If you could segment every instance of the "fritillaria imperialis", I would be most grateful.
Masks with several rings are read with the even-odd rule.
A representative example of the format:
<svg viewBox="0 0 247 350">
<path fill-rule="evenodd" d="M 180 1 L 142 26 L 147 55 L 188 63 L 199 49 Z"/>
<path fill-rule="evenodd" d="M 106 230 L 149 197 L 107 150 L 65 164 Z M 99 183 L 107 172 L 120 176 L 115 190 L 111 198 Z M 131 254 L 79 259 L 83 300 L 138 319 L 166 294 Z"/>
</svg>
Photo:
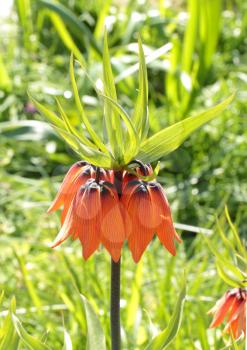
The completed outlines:
<svg viewBox="0 0 247 350">
<path fill-rule="evenodd" d="M 225 333 L 232 334 L 235 339 L 238 339 L 243 333 L 246 337 L 246 322 L 247 300 L 247 288 L 235 288 L 226 292 L 221 299 L 217 301 L 216 305 L 208 312 L 213 315 L 213 320 L 210 326 L 212 328 L 219 326 L 226 318 L 226 325 L 223 331 Z"/>
<path fill-rule="evenodd" d="M 137 175 L 125 171 L 119 172 L 116 180 L 114 172 L 95 167 L 85 162 L 80 161 L 73 165 L 68 172 L 54 201 L 48 211 L 49 213 L 63 205 L 61 221 L 62 227 L 52 246 L 55 247 L 61 243 L 68 237 L 79 238 L 83 248 L 83 255 L 85 259 L 89 258 L 102 243 L 109 252 L 114 262 L 118 262 L 121 256 L 121 249 L 126 239 L 135 262 L 139 261 L 145 249 L 156 233 L 162 243 L 172 255 L 176 255 L 174 240 L 181 241 L 173 226 L 170 208 L 163 189 L 157 181 L 146 181 L 139 179 Z M 141 168 L 136 168 L 136 174 L 152 175 L 152 166 L 145 166 L 139 162 Z"/>
<path fill-rule="evenodd" d="M 154 163 L 164 156 L 178 148 L 183 141 L 195 130 L 221 113 L 232 100 L 233 95 L 207 111 L 195 116 L 189 117 L 150 136 L 148 106 L 148 89 L 147 72 L 144 54 L 140 38 L 139 42 L 139 85 L 135 103 L 129 114 L 118 102 L 116 88 L 110 62 L 106 33 L 104 37 L 103 60 L 103 89 L 94 88 L 103 104 L 103 112 L 102 133 L 98 128 L 96 132 L 86 114 L 78 90 L 74 73 L 74 63 L 72 55 L 70 61 L 70 77 L 76 105 L 78 110 L 78 125 L 73 124 L 58 100 L 57 102 L 59 116 L 55 113 L 32 98 L 35 107 L 46 117 L 57 132 L 78 155 L 81 160 L 72 166 L 66 176 L 57 196 L 49 209 L 49 213 L 63 206 L 61 219 L 62 227 L 52 246 L 57 246 L 69 236 L 80 239 L 83 249 L 83 255 L 85 259 L 89 258 L 102 243 L 112 256 L 111 301 L 111 322 L 112 350 L 120 350 L 120 322 L 119 309 L 120 287 L 120 257 L 124 242 L 127 241 L 135 262 L 138 262 L 155 233 L 161 242 L 170 253 L 175 255 L 175 241 L 181 242 L 173 226 L 170 208 L 163 189 L 159 183 L 155 181 L 157 166 L 154 171 L 148 163 Z M 86 67 L 82 66 L 83 71 L 86 72 Z"/>
</svg>

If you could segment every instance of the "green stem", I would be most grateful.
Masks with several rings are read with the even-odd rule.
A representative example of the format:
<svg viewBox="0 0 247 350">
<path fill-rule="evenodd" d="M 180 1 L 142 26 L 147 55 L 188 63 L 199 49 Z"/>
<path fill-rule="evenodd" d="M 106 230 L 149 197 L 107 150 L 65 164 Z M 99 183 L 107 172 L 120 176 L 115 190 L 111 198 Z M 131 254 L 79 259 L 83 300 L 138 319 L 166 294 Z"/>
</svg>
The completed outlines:
<svg viewBox="0 0 247 350">
<path fill-rule="evenodd" d="M 121 262 L 121 258 L 117 263 L 112 260 L 111 261 L 111 312 L 110 310 L 111 318 L 111 350 L 120 350 L 121 346 L 120 322 L 120 276 Z"/>
</svg>

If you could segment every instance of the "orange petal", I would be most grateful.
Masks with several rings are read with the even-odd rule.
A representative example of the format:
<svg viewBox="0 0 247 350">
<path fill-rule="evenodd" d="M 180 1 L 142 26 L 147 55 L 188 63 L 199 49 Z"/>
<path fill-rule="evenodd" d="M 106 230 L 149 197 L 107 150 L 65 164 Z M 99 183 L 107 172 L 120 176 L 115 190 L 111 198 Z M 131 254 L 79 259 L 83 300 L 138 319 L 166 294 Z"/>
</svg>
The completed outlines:
<svg viewBox="0 0 247 350">
<path fill-rule="evenodd" d="M 65 219 L 70 206 L 72 201 L 80 187 L 84 185 L 91 177 L 91 169 L 88 167 L 78 174 L 71 183 L 71 184 L 66 194 L 65 196 L 64 194 L 64 207 L 62 211 L 61 220 L 62 224 L 63 223 Z"/>
<path fill-rule="evenodd" d="M 216 327 L 217 326 L 221 323 L 223 322 L 223 321 L 234 301 L 234 295 L 232 295 L 228 293 L 226 293 L 216 304 L 214 308 L 209 311 L 210 313 L 214 312 L 215 313 L 214 316 L 212 323 L 210 324 L 210 328 Z"/>
<path fill-rule="evenodd" d="M 164 192 L 160 184 L 156 183 L 152 183 L 149 185 L 149 189 L 152 201 L 153 208 L 154 214 L 154 219 L 155 230 L 161 242 L 172 255 L 176 255 L 176 250 L 174 240 L 175 239 L 180 242 L 182 242 L 175 230 L 172 219 L 170 207 Z"/>
<path fill-rule="evenodd" d="M 108 251 L 110 254 L 114 262 L 118 262 L 121 256 L 121 251 L 123 244 L 123 242 L 119 243 L 114 243 L 109 241 L 103 237 L 102 236 L 101 241 L 104 246 Z"/>
<path fill-rule="evenodd" d="M 68 192 L 71 185 L 71 183 L 76 176 L 84 169 L 87 164 L 87 163 L 82 161 L 74 164 L 71 167 L 67 173 L 55 198 L 51 205 L 47 211 L 49 213 L 58 209 L 64 204 L 64 200 L 65 196 Z"/>
<path fill-rule="evenodd" d="M 154 232 L 152 220 L 153 213 L 152 212 L 152 208 L 151 199 L 148 192 L 145 188 L 145 186 L 141 185 L 130 198 L 128 208 L 128 212 L 131 218 L 132 222 L 132 231 L 128 239 L 128 244 L 135 262 L 138 262 L 140 259 L 147 246 L 153 238 Z"/>
<path fill-rule="evenodd" d="M 73 207 L 71 204 L 68 214 L 64 223 L 57 236 L 51 246 L 53 248 L 57 247 L 59 245 L 65 240 L 72 234 L 73 226 Z"/>
<path fill-rule="evenodd" d="M 87 186 L 84 194 L 83 195 L 83 203 L 87 209 L 87 211 L 83 213 L 82 228 L 83 235 L 80 235 L 79 237 L 83 246 L 83 256 L 86 260 L 91 256 L 98 247 L 100 242 L 100 235 L 101 213 L 100 190 L 99 185 L 94 182 Z"/>
<path fill-rule="evenodd" d="M 112 185 L 112 188 L 108 185 L 103 185 L 100 196 L 101 196 L 102 213 L 101 232 L 104 237 L 110 242 L 114 243 L 118 242 L 119 243 L 123 242 L 125 238 L 125 232 L 123 218 L 120 209 L 118 196 Z"/>
</svg>

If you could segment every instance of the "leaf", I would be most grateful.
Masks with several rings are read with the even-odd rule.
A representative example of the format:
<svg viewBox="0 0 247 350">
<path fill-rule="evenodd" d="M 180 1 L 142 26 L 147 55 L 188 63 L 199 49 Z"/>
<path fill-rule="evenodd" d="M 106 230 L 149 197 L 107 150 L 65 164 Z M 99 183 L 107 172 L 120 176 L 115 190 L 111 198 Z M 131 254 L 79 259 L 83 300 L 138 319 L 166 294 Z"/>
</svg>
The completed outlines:
<svg viewBox="0 0 247 350">
<path fill-rule="evenodd" d="M 69 334 L 66 330 L 65 328 L 64 331 L 64 343 L 63 350 L 73 350 L 73 348 L 71 338 Z"/>
<path fill-rule="evenodd" d="M 137 158 L 141 160 L 145 163 L 155 161 L 164 156 L 168 154 L 178 148 L 185 139 L 195 130 L 207 122 L 208 122 L 214 118 L 226 108 L 232 101 L 234 97 L 234 93 L 222 102 L 213 107 L 206 111 L 198 115 L 186 118 L 186 119 L 166 128 L 155 134 L 142 143 L 140 151 Z"/>
<path fill-rule="evenodd" d="M 224 282 L 233 287 L 245 287 L 245 284 L 242 282 L 244 278 L 240 278 L 236 275 L 235 277 L 234 273 L 234 269 L 230 270 L 228 266 L 224 265 L 223 261 L 217 260 L 216 263 L 217 270 L 219 275 L 222 279 Z M 230 273 L 231 272 L 233 273 Z"/>
<path fill-rule="evenodd" d="M 13 324 L 17 333 L 19 337 L 28 348 L 32 350 L 50 350 L 50 348 L 45 344 L 41 342 L 40 341 L 29 334 L 27 332 L 22 325 L 20 321 L 14 313 L 12 313 L 11 316 Z"/>
<path fill-rule="evenodd" d="M 89 28 L 75 16 L 73 12 L 68 9 L 63 5 L 57 2 L 49 0 L 39 0 L 38 2 L 42 7 L 47 8 L 53 11 L 61 17 L 69 29 L 78 39 L 81 42 L 86 46 L 90 43 L 97 53 L 101 55 L 101 50 L 94 38 Z"/>
<path fill-rule="evenodd" d="M 68 132 L 68 133 L 72 134 L 78 138 L 81 142 L 87 145 L 89 144 L 92 147 L 96 149 L 97 149 L 94 144 L 89 141 L 82 133 L 80 135 L 79 133 L 71 124 L 68 117 L 62 107 L 58 99 L 56 99 L 56 100 L 61 117 L 63 120 L 65 124 L 66 128 Z"/>
<path fill-rule="evenodd" d="M 104 334 L 98 318 L 89 302 L 84 296 L 80 294 L 83 305 L 84 306 L 85 314 L 87 322 L 87 345 L 86 350 L 94 350 L 98 349 L 102 350 L 106 350 L 106 343 Z"/>
<path fill-rule="evenodd" d="M 167 348 L 176 336 L 180 327 L 182 318 L 183 308 L 184 303 L 186 295 L 186 285 L 185 280 L 179 295 L 177 303 L 173 314 L 171 318 L 167 327 L 161 333 L 156 336 L 146 348 L 145 350 L 162 350 Z"/>
<path fill-rule="evenodd" d="M 218 272 L 221 278 L 228 284 L 235 287 L 242 284 L 242 279 L 243 281 L 244 277 L 239 269 L 232 263 L 225 258 L 218 250 L 214 248 L 214 246 L 210 240 L 204 235 L 203 237 L 207 244 L 209 248 L 216 258 L 216 263 Z"/>
<path fill-rule="evenodd" d="M 71 55 L 70 60 L 70 78 L 74 95 L 75 100 L 80 116 L 82 122 L 85 126 L 94 143 L 98 146 L 99 149 L 107 153 L 109 153 L 108 149 L 107 148 L 100 139 L 97 135 L 95 131 L 93 129 L 86 115 L 82 105 L 77 86 L 75 78 L 74 71 L 73 55 Z"/>
<path fill-rule="evenodd" d="M 83 56 L 74 41 L 61 18 L 57 14 L 52 11 L 47 12 L 52 22 L 58 33 L 63 41 L 64 45 L 68 48 L 81 63 L 81 64 L 85 66 L 86 64 L 85 60 Z"/>
<path fill-rule="evenodd" d="M 137 131 L 140 140 L 143 140 L 146 136 L 148 132 L 149 127 L 148 114 L 148 87 L 147 72 L 144 54 L 140 36 L 138 41 L 139 49 L 139 90 L 137 99 L 133 115 L 133 122 Z"/>
<path fill-rule="evenodd" d="M 0 132 L 2 136 L 7 137 L 11 139 L 23 141 L 32 141 L 53 140 L 57 139 L 57 135 L 56 135 L 51 126 L 46 123 L 41 121 L 31 120 L 17 120 L 15 121 L 9 121 L 0 123 Z"/>
<path fill-rule="evenodd" d="M 118 114 L 112 107 L 112 105 L 105 99 L 104 108 L 105 123 L 108 137 L 112 150 L 115 159 L 121 161 L 124 152 L 123 145 L 123 138 L 120 118 Z M 116 92 L 114 79 L 111 66 L 107 38 L 107 33 L 105 30 L 104 37 L 103 65 L 103 77 L 104 91 L 104 95 L 108 97 L 117 103 L 117 96 Z"/>
<path fill-rule="evenodd" d="M 92 164 L 98 166 L 106 168 L 112 168 L 112 160 L 110 157 L 103 153 L 80 142 L 77 138 L 77 137 L 71 134 L 64 130 L 54 126 L 55 129 L 59 134 L 70 146 L 76 152 L 80 155 L 82 159 L 86 160 Z"/>
<path fill-rule="evenodd" d="M 2 335 L 0 343 L 0 350 L 14 350 L 18 349 L 19 339 L 11 319 L 11 316 L 10 311 L 9 313 L 5 319 L 3 325 L 1 329 L 1 333 Z M 15 310 L 15 300 L 13 297 L 11 304 L 13 309 Z"/>
<path fill-rule="evenodd" d="M 118 113 L 122 118 L 127 128 L 128 133 L 128 137 L 126 141 L 123 143 L 125 143 L 127 147 L 124 151 L 124 160 L 126 164 L 128 164 L 130 160 L 134 158 L 138 151 L 139 147 L 138 137 L 136 133 L 136 131 L 132 122 L 126 111 L 114 100 L 107 96 L 101 94 L 101 96 L 111 104 L 113 108 L 113 110 L 117 111 Z"/>
<path fill-rule="evenodd" d="M 226 217 L 231 229 L 234 236 L 234 241 L 235 241 L 238 248 L 240 254 L 242 254 L 246 259 L 247 257 L 247 253 L 241 241 L 238 233 L 236 228 L 233 223 L 230 217 L 230 215 L 227 206 L 225 206 L 225 213 Z"/>
<path fill-rule="evenodd" d="M 28 95 L 30 99 L 38 110 L 54 125 L 62 129 L 66 129 L 66 126 L 63 120 L 59 118 L 56 114 L 43 105 L 37 101 L 28 93 Z"/>
<path fill-rule="evenodd" d="M 132 284 L 131 292 L 131 296 L 127 306 L 127 316 L 126 325 L 128 329 L 132 329 L 136 320 L 137 313 L 139 306 L 140 295 L 142 279 L 143 271 L 143 261 L 145 260 L 141 260 L 137 266 L 136 268 L 134 280 Z"/>
</svg>

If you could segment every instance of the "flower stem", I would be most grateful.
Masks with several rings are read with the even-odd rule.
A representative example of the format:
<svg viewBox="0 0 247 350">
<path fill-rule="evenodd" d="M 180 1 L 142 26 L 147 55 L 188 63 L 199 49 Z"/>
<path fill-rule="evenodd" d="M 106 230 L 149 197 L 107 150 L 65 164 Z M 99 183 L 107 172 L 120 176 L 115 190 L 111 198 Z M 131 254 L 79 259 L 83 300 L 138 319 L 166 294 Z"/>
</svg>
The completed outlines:
<svg viewBox="0 0 247 350">
<path fill-rule="evenodd" d="M 111 327 L 111 350 L 121 350 L 121 338 L 120 315 L 120 279 L 121 261 L 121 257 L 118 262 L 114 262 L 112 258 L 111 263 L 111 307 L 110 311 Z M 119 198 L 121 197 L 122 193 L 122 185 L 123 171 L 114 171 L 114 182 Z"/>
<path fill-rule="evenodd" d="M 121 346 L 120 324 L 120 277 L 121 259 L 117 262 L 113 262 L 115 261 L 111 260 L 111 312 L 110 310 L 111 318 L 111 350 L 120 350 Z"/>
</svg>

